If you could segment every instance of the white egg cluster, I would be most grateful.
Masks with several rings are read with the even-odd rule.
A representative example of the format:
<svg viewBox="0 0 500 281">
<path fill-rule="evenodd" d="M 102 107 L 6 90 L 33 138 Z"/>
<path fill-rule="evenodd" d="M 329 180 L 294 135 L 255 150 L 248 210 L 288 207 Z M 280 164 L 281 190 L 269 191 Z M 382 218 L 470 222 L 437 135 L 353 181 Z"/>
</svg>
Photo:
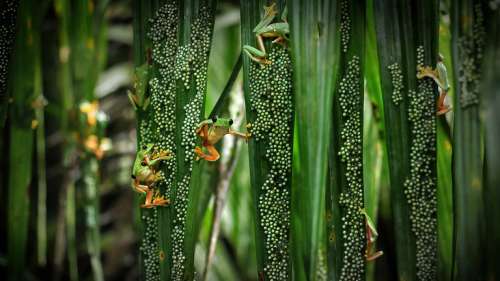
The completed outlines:
<svg viewBox="0 0 500 281">
<path fill-rule="evenodd" d="M 341 145 L 339 153 L 340 158 L 344 166 L 345 175 L 347 183 L 347 189 L 342 192 L 340 198 L 340 204 L 342 208 L 342 223 L 343 257 L 340 280 L 344 281 L 363 280 L 365 259 L 364 255 L 365 239 L 365 229 L 363 216 L 360 212 L 364 205 L 363 193 L 362 156 L 362 101 L 363 97 L 361 84 L 362 86 L 361 66 L 359 57 L 353 56 L 348 63 L 347 69 L 340 83 L 339 93 L 339 100 L 342 117 L 341 134 Z"/>
<path fill-rule="evenodd" d="M 388 66 L 389 72 L 390 70 L 392 85 L 393 86 L 392 99 L 393 103 L 397 106 L 403 100 L 402 91 L 404 88 L 402 71 L 398 63 L 395 63 Z"/>
<path fill-rule="evenodd" d="M 143 114 L 140 119 L 139 129 L 141 144 L 154 143 L 161 149 L 171 151 L 174 157 L 166 162 L 166 168 L 161 172 L 162 178 L 156 185 L 162 192 L 165 198 L 171 198 L 171 190 L 174 183 L 176 172 L 175 126 L 176 122 L 175 109 L 175 80 L 173 76 L 177 43 L 178 13 L 177 7 L 173 5 L 165 5 L 158 10 L 154 18 L 150 22 L 152 26 L 148 35 L 152 43 L 152 59 L 159 73 L 149 81 L 151 96 L 151 104 Z M 151 281 L 160 280 L 160 248 L 158 240 L 158 209 L 144 211 L 142 217 L 145 231 L 141 244 L 141 250 L 146 280 Z"/>
<path fill-rule="evenodd" d="M 410 173 L 404 184 L 406 197 L 410 208 L 410 218 L 412 229 L 416 239 L 416 263 L 418 280 L 436 280 L 437 260 L 437 206 L 435 166 L 436 140 L 435 97 L 433 82 L 429 79 L 417 80 L 417 91 L 409 90 L 408 95 L 409 104 L 408 115 L 411 132 L 410 161 Z M 424 50 L 421 45 L 417 50 L 417 62 L 419 66 L 424 66 Z"/>
<path fill-rule="evenodd" d="M 0 80 L 0 102 L 3 102 L 7 97 L 6 92 L 7 88 L 8 70 L 8 64 L 14 41 L 15 36 L 16 14 L 19 1 L 15 0 L 5 0 L 2 5 L 2 9 L 0 12 Z"/>
<path fill-rule="evenodd" d="M 328 268 L 327 263 L 326 252 L 324 249 L 320 248 L 321 249 L 318 249 L 317 263 L 316 276 L 316 281 L 327 281 L 328 279 Z"/>
<path fill-rule="evenodd" d="M 158 260 L 160 249 L 158 241 L 158 226 L 157 228 L 158 211 L 154 209 L 147 213 L 149 214 L 145 214 L 141 217 L 144 223 L 144 231 L 142 243 L 140 249 L 142 256 L 143 264 L 145 268 L 145 280 L 150 281 L 160 281 L 160 269 Z"/>
<path fill-rule="evenodd" d="M 477 3 L 474 7 L 474 21 L 471 32 L 459 38 L 459 58 L 460 56 L 458 81 L 460 82 L 460 105 L 463 108 L 473 105 L 477 105 L 479 102 L 479 91 L 481 75 L 481 66 L 484 50 L 486 32 L 485 32 L 483 11 L 481 3 Z"/>
<path fill-rule="evenodd" d="M 349 13 L 349 1 L 345 0 L 342 0 L 340 4 L 340 26 L 341 46 L 341 50 L 345 53 L 347 52 L 349 44 L 351 27 L 351 21 Z"/>
<path fill-rule="evenodd" d="M 289 240 L 290 214 L 290 186 L 292 155 L 293 104 L 292 99 L 292 69 L 289 51 L 281 46 L 275 44 L 270 50 L 269 59 L 272 63 L 262 68 L 258 64 L 252 63 L 250 70 L 250 106 L 256 117 L 252 125 L 252 136 L 259 142 L 266 142 L 266 159 L 268 163 L 269 171 L 260 193 L 258 207 L 260 222 L 265 238 L 265 249 L 267 253 L 267 259 L 264 263 L 265 280 L 289 280 L 288 274 L 290 265 L 288 244 Z"/>
<path fill-rule="evenodd" d="M 151 30 L 148 34 L 152 42 L 152 58 L 154 63 L 158 70 L 158 75 L 150 80 L 152 117 L 153 123 L 151 126 L 151 140 L 163 150 L 171 151 L 174 157 L 166 162 L 164 181 L 159 184 L 163 190 L 163 194 L 167 199 L 172 197 L 171 190 L 175 180 L 176 170 L 176 158 L 177 150 L 175 144 L 176 120 L 176 81 L 174 78 L 176 53 L 178 49 L 177 37 L 178 23 L 178 11 L 177 7 L 171 4 L 167 4 L 158 10 L 152 24 Z"/>
</svg>

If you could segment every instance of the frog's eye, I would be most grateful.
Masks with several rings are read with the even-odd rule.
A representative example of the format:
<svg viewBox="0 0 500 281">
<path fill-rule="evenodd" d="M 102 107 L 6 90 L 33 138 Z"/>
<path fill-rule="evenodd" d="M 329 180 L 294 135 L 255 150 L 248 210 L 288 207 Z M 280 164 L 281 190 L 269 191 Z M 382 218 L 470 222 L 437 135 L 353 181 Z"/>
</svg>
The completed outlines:
<svg viewBox="0 0 500 281">
<path fill-rule="evenodd" d="M 136 176 L 135 175 L 131 175 L 132 180 L 133 179 L 136 179 Z"/>
<path fill-rule="evenodd" d="M 214 124 L 217 120 L 217 116 L 213 116 L 215 117 L 211 117 L 213 118 L 211 119 Z"/>
<path fill-rule="evenodd" d="M 142 161 L 144 162 L 141 162 L 141 166 L 146 166 L 147 165 L 146 162 Z"/>
<path fill-rule="evenodd" d="M 146 144 L 145 146 L 144 144 L 142 147 L 143 150 L 146 150 L 147 148 Z"/>
<path fill-rule="evenodd" d="M 233 120 L 231 119 L 229 119 L 229 125 L 232 125 L 233 124 Z"/>
</svg>

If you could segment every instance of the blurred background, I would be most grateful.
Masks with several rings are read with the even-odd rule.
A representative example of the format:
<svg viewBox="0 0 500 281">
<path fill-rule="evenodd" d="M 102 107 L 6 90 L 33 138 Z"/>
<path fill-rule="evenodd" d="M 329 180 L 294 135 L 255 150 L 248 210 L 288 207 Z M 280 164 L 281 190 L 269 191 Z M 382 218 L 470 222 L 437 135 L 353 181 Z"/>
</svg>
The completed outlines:
<svg viewBox="0 0 500 281">
<path fill-rule="evenodd" d="M 45 126 L 41 133 L 44 144 L 37 138 L 38 144 L 45 145 L 45 165 L 33 159 L 32 183 L 24 196 L 29 196 L 29 225 L 26 266 L 23 271 L 25 280 L 68 280 L 76 269 L 79 280 L 93 280 L 92 265 L 86 247 L 87 205 L 82 183 L 85 179 L 86 152 L 76 144 L 78 129 L 73 120 L 62 121 L 72 118 L 64 108 L 69 100 L 60 90 L 61 84 L 65 81 L 58 65 L 60 57 L 64 55 L 64 36 L 73 36 L 80 31 L 65 28 L 76 15 L 68 12 L 69 16 L 61 12 L 63 1 L 40 1 L 37 12 L 40 17 L 34 30 L 40 41 L 40 60 L 45 110 Z M 102 67 L 92 64 L 82 80 L 90 79 L 96 75 L 94 95 L 99 104 L 100 117 L 105 123 L 102 142 L 103 156 L 99 160 L 96 182 L 99 199 L 99 225 L 102 267 L 105 280 L 139 280 L 139 241 L 137 222 L 139 200 L 131 189 L 130 173 L 136 150 L 136 116 L 126 92 L 132 89 L 133 75 L 133 54 L 132 1 L 128 0 L 96 1 L 109 3 L 104 4 L 102 22 L 98 24 L 105 41 L 95 55 L 103 58 Z M 252 224 L 248 222 L 250 213 L 248 167 L 247 152 L 241 151 L 238 155 L 236 172 L 232 178 L 228 204 L 225 209 L 222 230 L 212 274 L 226 280 L 253 280 L 256 264 L 251 250 L 253 238 Z M 239 1 L 219 1 L 210 56 L 207 102 L 207 116 L 222 91 L 238 58 L 240 45 Z M 9 165 L 9 121 L 1 130 L 1 148 L 0 199 L 7 203 L 8 174 L 18 167 Z M 0 208 L 0 276 L 7 277 L 7 223 L 8 205 L 2 204 Z M 197 257 L 197 265 L 201 270 L 205 258 L 204 253 L 208 239 L 210 212 L 206 212 L 207 227 L 203 227 Z M 236 112 L 242 112 L 241 78 L 233 90 L 237 100 Z M 73 53 L 77 68 L 85 68 L 88 63 L 86 53 Z M 68 190 L 67 181 L 75 181 L 74 201 L 68 202 Z M 37 185 L 39 178 L 46 176 L 46 195 L 40 194 Z M 45 249 L 40 250 L 38 234 L 44 231 L 46 226 Z M 42 209 L 46 209 L 46 221 L 39 224 Z M 67 226 L 68 222 L 72 224 L 74 234 Z M 46 175 L 37 173 L 45 167 Z M 46 196 L 46 202 L 37 199 L 41 196 Z M 33 79 L 26 74 L 24 79 Z M 68 159 L 73 157 L 79 161 Z"/>
</svg>

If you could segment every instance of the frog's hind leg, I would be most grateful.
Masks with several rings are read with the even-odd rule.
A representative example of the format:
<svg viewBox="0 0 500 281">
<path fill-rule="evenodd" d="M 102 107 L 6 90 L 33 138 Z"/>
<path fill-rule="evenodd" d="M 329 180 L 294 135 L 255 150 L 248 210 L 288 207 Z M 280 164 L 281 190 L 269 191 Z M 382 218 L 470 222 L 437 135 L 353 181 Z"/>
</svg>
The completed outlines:
<svg viewBox="0 0 500 281">
<path fill-rule="evenodd" d="M 137 191 L 139 193 L 145 194 L 147 192 L 148 188 L 149 187 L 145 185 L 141 185 L 138 181 L 138 180 L 133 177 L 133 183 L 132 185 L 135 191 Z"/>
<path fill-rule="evenodd" d="M 154 196 L 154 191 L 152 189 L 148 189 L 146 192 L 146 196 L 145 203 L 141 205 L 141 208 L 152 208 L 155 206 L 152 204 L 153 194 Z"/>
<path fill-rule="evenodd" d="M 450 111 L 451 109 L 451 107 L 447 105 L 444 104 L 445 99 L 447 94 L 447 92 L 443 90 L 444 91 L 441 91 L 437 104 L 438 110 L 436 114 L 437 116 L 442 115 Z"/>
<path fill-rule="evenodd" d="M 198 149 L 195 148 L 195 153 L 198 154 L 199 157 L 204 159 L 207 161 L 216 161 L 220 158 L 220 154 L 219 153 L 213 145 L 208 145 L 206 146 L 205 146 L 209 153 L 207 154 L 203 153 L 203 151 L 201 151 L 201 148 L 197 147 Z"/>
<path fill-rule="evenodd" d="M 373 254 L 370 254 L 371 251 L 374 244 L 375 239 L 373 238 L 373 234 L 371 229 L 367 226 L 366 227 L 366 237 L 367 243 L 366 247 L 365 254 L 366 261 L 372 261 L 378 258 L 383 255 L 383 251 L 378 251 Z"/>
<path fill-rule="evenodd" d="M 266 53 L 260 50 L 248 45 L 244 45 L 243 48 L 243 50 L 248 57 L 252 60 L 262 65 L 271 63 L 268 59 L 264 58 L 266 57 Z"/>
</svg>

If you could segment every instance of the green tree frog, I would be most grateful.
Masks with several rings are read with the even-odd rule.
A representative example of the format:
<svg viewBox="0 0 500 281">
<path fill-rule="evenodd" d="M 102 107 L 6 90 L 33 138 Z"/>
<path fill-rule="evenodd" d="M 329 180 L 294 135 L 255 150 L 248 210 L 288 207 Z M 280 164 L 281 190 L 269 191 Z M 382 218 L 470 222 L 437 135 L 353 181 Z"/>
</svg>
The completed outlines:
<svg viewBox="0 0 500 281">
<path fill-rule="evenodd" d="M 367 261 L 371 261 L 374 260 L 383 255 L 383 251 L 378 251 L 372 254 L 371 253 L 372 248 L 377 239 L 378 235 L 378 233 L 375 227 L 374 223 L 365 210 L 366 209 L 361 209 L 360 212 L 364 215 L 365 219 L 366 231 L 365 235 L 366 235 L 367 244 L 365 252 L 365 257 Z"/>
<path fill-rule="evenodd" d="M 287 12 L 286 7 L 284 10 L 281 17 L 282 22 L 272 23 L 277 13 L 276 8 L 276 3 L 274 3 L 269 6 L 264 6 L 265 12 L 264 17 L 257 25 L 253 30 L 256 35 L 258 45 L 258 49 L 254 47 L 247 45 L 243 45 L 243 50 L 252 60 L 261 64 L 262 65 L 272 63 L 267 58 L 267 53 L 264 45 L 263 38 L 268 38 L 273 39 L 272 43 L 285 43 L 288 39 L 289 29 L 289 25 L 286 20 Z"/>
<path fill-rule="evenodd" d="M 247 140 L 251 137 L 251 133 L 242 133 L 232 130 L 231 126 L 233 122 L 233 119 L 221 118 L 214 117 L 203 121 L 197 126 L 196 133 L 202 140 L 202 146 L 208 150 L 208 154 L 204 153 L 201 147 L 197 146 L 194 151 L 197 155 L 197 161 L 201 158 L 205 159 L 207 161 L 216 161 L 219 159 L 220 155 L 216 148 L 214 146 L 224 135 L 228 134 L 236 136 Z M 249 128 L 251 124 L 247 124 L 247 128 Z"/>
<path fill-rule="evenodd" d="M 158 190 L 155 190 L 155 185 L 161 178 L 159 171 L 159 166 L 161 162 L 172 158 L 171 152 L 157 150 L 153 144 L 147 144 L 142 146 L 140 150 L 138 151 L 134 162 L 132 174 L 132 185 L 135 191 L 146 195 L 145 203 L 140 207 L 145 208 L 152 208 L 158 206 L 165 206 L 169 204 L 169 200 L 160 195 Z"/>
<path fill-rule="evenodd" d="M 433 79 L 439 88 L 440 94 L 437 103 L 437 115 L 441 115 L 447 113 L 452 108 L 444 104 L 445 99 L 448 91 L 449 91 L 450 87 L 448 80 L 447 70 L 443 62 L 443 56 L 439 54 L 438 58 L 436 68 L 432 70 L 432 67 L 427 66 L 421 67 L 423 66 L 417 66 L 417 78 L 422 79 L 426 77 Z"/>
</svg>

